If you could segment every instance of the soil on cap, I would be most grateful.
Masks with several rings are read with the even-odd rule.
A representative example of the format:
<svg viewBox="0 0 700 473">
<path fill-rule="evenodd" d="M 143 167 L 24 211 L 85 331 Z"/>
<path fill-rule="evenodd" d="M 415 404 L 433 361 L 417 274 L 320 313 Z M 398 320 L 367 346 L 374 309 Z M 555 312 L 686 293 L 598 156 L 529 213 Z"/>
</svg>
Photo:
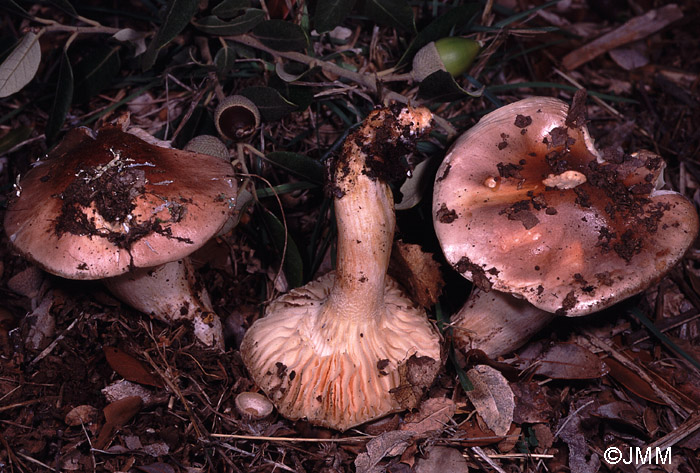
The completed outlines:
<svg viewBox="0 0 700 473">
<path fill-rule="evenodd" d="M 156 233 L 188 243 L 192 243 L 189 239 L 173 236 L 170 229 L 163 224 L 179 222 L 185 215 L 187 201 L 176 202 L 171 200 L 164 201 L 170 216 L 168 220 L 154 218 L 139 222 L 134 219 L 132 213 L 136 207 L 136 199 L 146 193 L 146 182 L 145 171 L 124 157 L 117 151 L 111 151 L 115 158 L 103 165 L 81 166 L 76 171 L 76 178 L 58 197 L 62 200 L 61 211 L 55 223 L 55 234 L 60 237 L 65 233 L 103 237 L 119 248 L 129 250 L 135 242 L 148 235 Z M 94 217 L 88 217 L 89 209 L 94 209 L 112 228 L 97 224 Z"/>
</svg>

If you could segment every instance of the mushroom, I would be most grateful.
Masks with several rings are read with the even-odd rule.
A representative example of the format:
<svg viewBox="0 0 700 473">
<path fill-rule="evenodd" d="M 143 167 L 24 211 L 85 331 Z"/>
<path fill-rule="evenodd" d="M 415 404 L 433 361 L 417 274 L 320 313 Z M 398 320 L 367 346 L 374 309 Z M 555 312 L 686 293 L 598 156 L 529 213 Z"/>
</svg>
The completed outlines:
<svg viewBox="0 0 700 473">
<path fill-rule="evenodd" d="M 130 305 L 165 322 L 186 319 L 192 321 L 196 337 L 207 345 L 222 347 L 221 323 L 213 310 L 205 289 L 196 283 L 193 271 L 186 257 L 216 234 L 229 217 L 237 187 L 230 164 L 215 157 L 156 146 L 148 143 L 116 126 L 108 125 L 101 128 L 96 135 L 86 128 L 73 129 L 45 160 L 39 160 L 20 182 L 16 196 L 8 207 L 4 224 L 10 241 L 18 252 L 48 272 L 69 279 L 103 279 L 110 291 Z"/>
<path fill-rule="evenodd" d="M 338 229 L 337 258 L 336 270 L 273 301 L 267 308 L 265 317 L 258 320 L 249 328 L 241 345 L 242 358 L 256 384 L 270 397 L 280 413 L 291 419 L 306 419 L 311 423 L 344 431 L 349 428 L 403 409 L 414 407 L 420 400 L 422 389 L 431 384 L 439 368 L 441 356 L 439 338 L 422 309 L 411 301 L 393 280 L 386 275 L 395 227 L 392 193 L 384 181 L 404 171 L 399 160 L 413 148 L 416 139 L 428 131 L 431 113 L 425 108 L 405 108 L 396 112 L 386 108 L 373 111 L 345 141 L 341 155 L 335 163 L 331 186 Z"/>
<path fill-rule="evenodd" d="M 435 230 L 446 258 L 455 269 L 483 290 L 493 289 L 518 295 L 542 310 L 559 315 L 577 316 L 600 310 L 640 292 L 664 275 L 682 256 L 698 234 L 698 216 L 691 202 L 678 193 L 662 189 L 664 160 L 651 152 L 642 151 L 629 155 L 608 150 L 601 153 L 596 149 L 585 125 L 585 107 L 579 96 L 570 109 L 565 102 L 553 98 L 531 97 L 500 108 L 488 114 L 456 141 L 438 170 L 435 183 L 433 206 Z"/>
</svg>

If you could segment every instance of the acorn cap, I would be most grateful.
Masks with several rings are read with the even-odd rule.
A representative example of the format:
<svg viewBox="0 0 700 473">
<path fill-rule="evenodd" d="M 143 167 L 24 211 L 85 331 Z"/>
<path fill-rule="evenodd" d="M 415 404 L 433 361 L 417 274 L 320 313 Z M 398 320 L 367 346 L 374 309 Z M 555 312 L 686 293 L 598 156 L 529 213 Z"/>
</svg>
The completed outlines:
<svg viewBox="0 0 700 473">
<path fill-rule="evenodd" d="M 21 194 L 10 202 L 3 224 L 10 241 L 18 251 L 50 273 L 73 279 L 96 279 L 119 275 L 135 268 L 156 266 L 185 257 L 200 247 L 217 232 L 228 218 L 237 192 L 237 185 L 230 163 L 215 157 L 151 145 L 116 126 L 104 126 L 95 137 L 86 129 L 73 129 L 45 160 L 40 161 L 21 179 Z"/>
<path fill-rule="evenodd" d="M 225 98 L 217 107 L 214 114 L 214 123 L 219 134 L 233 140 L 237 140 L 253 134 L 257 130 L 260 125 L 260 114 L 258 108 L 251 100 L 244 96 L 240 95 L 234 95 Z"/>
<path fill-rule="evenodd" d="M 479 51 L 480 47 L 479 43 L 470 39 L 459 37 L 446 37 L 437 41 L 428 43 L 415 54 L 412 65 L 413 68 L 411 73 L 414 79 L 419 82 L 435 72 L 440 70 L 448 72 L 454 77 L 461 75 L 468 70 Z"/>
<path fill-rule="evenodd" d="M 215 136 L 211 135 L 200 135 L 191 139 L 182 150 L 186 151 L 203 154 L 216 157 L 229 162 L 230 153 L 225 143 Z"/>
<path fill-rule="evenodd" d="M 445 256 L 454 268 L 481 288 L 520 294 L 534 305 L 546 311 L 573 316 L 600 310 L 643 290 L 666 273 L 682 256 L 698 234 L 698 216 L 691 202 L 678 193 L 658 189 L 664 164 L 660 157 L 645 150 L 633 155 L 598 153 L 585 126 L 563 101 L 551 98 L 531 97 L 500 108 L 484 117 L 455 142 L 438 170 L 435 181 L 433 211 L 435 229 Z"/>
</svg>

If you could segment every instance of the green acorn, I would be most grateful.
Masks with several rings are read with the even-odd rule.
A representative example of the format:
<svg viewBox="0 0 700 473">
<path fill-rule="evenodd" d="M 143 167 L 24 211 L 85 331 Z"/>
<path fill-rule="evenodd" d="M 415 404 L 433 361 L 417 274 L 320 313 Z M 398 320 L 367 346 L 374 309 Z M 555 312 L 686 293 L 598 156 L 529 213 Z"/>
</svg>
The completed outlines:
<svg viewBox="0 0 700 473">
<path fill-rule="evenodd" d="M 454 77 L 462 74 L 470 67 L 474 59 L 479 52 L 480 46 L 478 42 L 470 39 L 459 37 L 446 37 L 434 42 L 431 42 L 419 50 L 414 57 L 412 74 L 414 79 L 420 82 L 433 73 L 440 70 L 446 71 Z"/>
</svg>

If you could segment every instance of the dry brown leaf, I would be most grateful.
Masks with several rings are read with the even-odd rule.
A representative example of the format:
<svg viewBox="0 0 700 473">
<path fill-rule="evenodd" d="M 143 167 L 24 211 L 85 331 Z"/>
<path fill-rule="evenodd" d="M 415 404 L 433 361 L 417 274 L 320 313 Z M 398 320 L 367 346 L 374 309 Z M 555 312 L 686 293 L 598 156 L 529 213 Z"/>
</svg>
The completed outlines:
<svg viewBox="0 0 700 473">
<path fill-rule="evenodd" d="M 660 404 L 666 404 L 654 391 L 649 384 L 633 371 L 614 359 L 606 357 L 605 362 L 610 371 L 609 375 L 631 392 L 646 400 Z"/>
<path fill-rule="evenodd" d="M 385 470 L 377 465 L 383 458 L 397 456 L 402 454 L 410 444 L 414 432 L 396 430 L 384 433 L 368 442 L 366 448 L 366 453 L 360 453 L 357 457 L 354 462 L 357 473 L 380 473 Z"/>
<path fill-rule="evenodd" d="M 478 422 L 475 416 L 460 423 L 458 428 L 460 433 L 459 435 L 460 443 L 463 447 L 484 446 L 494 444 L 502 440 L 502 437 L 495 435 L 492 431 L 481 425 L 484 422 Z"/>
<path fill-rule="evenodd" d="M 488 427 L 498 436 L 505 436 L 509 431 L 513 418 L 515 404 L 513 392 L 508 382 L 500 372 L 486 365 L 479 365 L 467 372 L 467 375 L 474 386 L 473 390 L 466 393 L 472 403 Z"/>
<path fill-rule="evenodd" d="M 544 342 L 530 344 L 521 354 L 521 359 L 529 361 L 534 369 L 534 373 L 556 379 L 598 379 L 608 373 L 609 369 L 598 357 L 589 350 L 574 343 L 558 343 L 551 345 Z"/>
<path fill-rule="evenodd" d="M 89 405 L 79 405 L 70 410 L 66 415 L 64 420 L 67 425 L 72 426 L 78 426 L 82 424 L 88 424 L 97 421 L 100 412 L 94 407 Z"/>
<path fill-rule="evenodd" d="M 97 439 L 94 444 L 95 448 L 102 449 L 107 445 L 113 432 L 124 425 L 139 412 L 143 405 L 142 399 L 136 395 L 118 400 L 106 406 L 103 410 L 106 421 Z"/>
<path fill-rule="evenodd" d="M 414 469 L 415 473 L 468 473 L 469 470 L 467 462 L 458 449 L 438 446 L 434 446 L 426 450 L 426 457 L 417 460 Z"/>
<path fill-rule="evenodd" d="M 103 349 L 108 364 L 122 377 L 130 381 L 151 386 L 159 387 L 163 387 L 163 383 L 145 368 L 141 362 L 118 348 L 105 346 Z"/>
<path fill-rule="evenodd" d="M 394 245 L 390 261 L 389 274 L 401 284 L 410 294 L 412 299 L 427 309 L 436 303 L 444 285 L 439 265 L 433 258 L 432 254 L 423 251 L 419 245 L 405 243 L 398 239 Z"/>
<path fill-rule="evenodd" d="M 405 416 L 405 421 L 399 430 L 412 431 L 418 435 L 422 435 L 428 432 L 444 429 L 456 411 L 456 405 L 451 399 L 443 398 L 430 398 L 422 403 L 418 411 L 414 413 L 410 413 Z"/>
<path fill-rule="evenodd" d="M 572 402 L 570 409 L 571 414 L 568 417 L 561 419 L 558 428 L 559 436 L 563 441 L 567 443 L 569 450 L 569 466 L 572 472 L 583 473 L 594 473 L 598 472 L 601 464 L 599 456 L 595 453 L 590 454 L 590 459 L 587 459 L 589 452 L 589 447 L 587 437 L 589 434 L 583 426 L 583 417 L 587 415 L 585 404 L 591 402 L 581 399 L 575 406 Z"/>
<path fill-rule="evenodd" d="M 529 423 L 545 423 L 550 421 L 554 415 L 554 411 L 551 406 L 547 401 L 541 386 L 534 382 L 519 382 L 510 384 L 514 394 L 516 406 L 513 420 L 516 424 Z"/>
</svg>

